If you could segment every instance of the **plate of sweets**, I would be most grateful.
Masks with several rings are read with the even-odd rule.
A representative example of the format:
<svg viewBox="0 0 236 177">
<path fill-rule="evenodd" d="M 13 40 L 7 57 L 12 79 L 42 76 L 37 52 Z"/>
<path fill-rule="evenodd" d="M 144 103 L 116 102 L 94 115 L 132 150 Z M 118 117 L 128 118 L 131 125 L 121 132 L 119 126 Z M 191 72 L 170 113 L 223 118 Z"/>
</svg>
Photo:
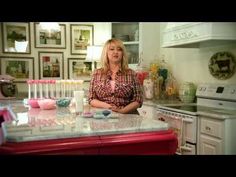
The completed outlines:
<svg viewBox="0 0 236 177">
<path fill-rule="evenodd" d="M 93 118 L 94 114 L 93 112 L 85 112 L 81 115 L 85 118 Z"/>
<path fill-rule="evenodd" d="M 112 112 L 113 111 L 108 110 L 105 110 L 101 111 L 96 111 L 93 116 L 94 118 L 99 119 L 108 118 L 109 116 Z"/>
</svg>

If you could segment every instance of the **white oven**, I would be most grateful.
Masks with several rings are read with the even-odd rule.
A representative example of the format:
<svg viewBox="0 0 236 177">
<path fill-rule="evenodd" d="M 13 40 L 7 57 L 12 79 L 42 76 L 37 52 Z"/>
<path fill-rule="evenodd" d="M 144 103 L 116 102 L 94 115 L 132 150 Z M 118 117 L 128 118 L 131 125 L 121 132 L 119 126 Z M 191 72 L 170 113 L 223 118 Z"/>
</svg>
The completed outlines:
<svg viewBox="0 0 236 177">
<path fill-rule="evenodd" d="M 176 154 L 181 154 L 179 155 L 186 154 L 192 154 L 192 155 L 196 154 L 197 150 L 197 117 L 194 113 L 190 114 L 182 113 L 176 111 L 171 108 L 171 106 L 158 106 L 157 111 L 157 119 L 163 121 L 167 122 L 169 125 L 170 129 L 174 130 L 178 138 L 178 146 Z M 175 107 L 177 106 L 172 106 Z"/>
<path fill-rule="evenodd" d="M 186 154 L 197 154 L 198 124 L 198 113 L 202 110 L 206 110 L 210 111 L 218 109 L 225 110 L 235 110 L 236 104 L 236 84 L 232 85 L 220 84 L 199 84 L 196 93 L 197 99 L 197 103 L 181 104 L 169 104 L 160 106 L 159 104 L 157 107 L 157 114 L 156 118 L 159 120 L 165 121 L 169 123 L 169 127 L 175 131 L 178 137 L 178 148 L 176 153 L 185 155 Z"/>
</svg>

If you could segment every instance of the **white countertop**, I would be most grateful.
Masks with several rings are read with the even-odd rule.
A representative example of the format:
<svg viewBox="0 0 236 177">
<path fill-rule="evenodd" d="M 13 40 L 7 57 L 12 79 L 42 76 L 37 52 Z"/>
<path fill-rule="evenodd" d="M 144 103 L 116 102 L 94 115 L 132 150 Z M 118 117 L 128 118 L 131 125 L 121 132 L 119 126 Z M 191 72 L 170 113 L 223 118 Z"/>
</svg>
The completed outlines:
<svg viewBox="0 0 236 177">
<path fill-rule="evenodd" d="M 28 108 L 24 106 L 22 102 L 17 102 L 11 101 L 6 104 L 4 108 L 8 108 L 12 110 L 13 116 L 16 120 L 2 123 L 2 127 L 6 140 L 10 142 L 17 142 L 32 141 L 50 139 L 66 138 L 88 136 L 94 136 L 130 133 L 159 131 L 168 129 L 168 124 L 164 122 L 154 119 L 148 118 L 133 114 L 124 114 L 112 113 L 111 118 L 94 119 L 96 118 L 86 118 L 76 115 L 74 107 L 64 108 L 59 108 L 51 110 L 42 110 L 39 108 Z"/>
</svg>

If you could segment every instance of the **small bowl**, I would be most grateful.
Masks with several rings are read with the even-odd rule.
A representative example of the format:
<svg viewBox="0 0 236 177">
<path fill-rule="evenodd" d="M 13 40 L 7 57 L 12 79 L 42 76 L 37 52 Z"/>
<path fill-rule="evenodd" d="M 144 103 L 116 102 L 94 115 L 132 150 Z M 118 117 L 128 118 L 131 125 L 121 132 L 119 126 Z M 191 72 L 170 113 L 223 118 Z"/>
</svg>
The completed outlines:
<svg viewBox="0 0 236 177">
<path fill-rule="evenodd" d="M 55 109 L 56 107 L 56 101 L 51 99 L 41 99 L 43 100 L 39 100 L 38 102 L 40 109 L 47 110 Z"/>
<path fill-rule="evenodd" d="M 85 118 L 92 118 L 94 115 L 94 113 L 90 112 L 85 112 L 85 114 L 84 112 L 82 116 Z"/>
<path fill-rule="evenodd" d="M 38 103 L 38 100 L 40 99 L 30 99 L 29 98 L 28 103 L 31 107 L 32 108 L 39 108 L 40 107 Z"/>
<path fill-rule="evenodd" d="M 112 113 L 110 110 L 105 110 L 101 112 L 103 113 L 102 114 L 107 117 L 108 116 Z"/>
<path fill-rule="evenodd" d="M 93 116 L 93 117 L 97 119 L 101 119 L 106 118 L 103 114 L 103 112 L 101 111 L 96 111 Z"/>
<path fill-rule="evenodd" d="M 70 99 L 62 98 L 64 99 L 59 99 L 56 101 L 56 105 L 59 107 L 68 107 L 70 104 L 71 100 Z"/>
</svg>

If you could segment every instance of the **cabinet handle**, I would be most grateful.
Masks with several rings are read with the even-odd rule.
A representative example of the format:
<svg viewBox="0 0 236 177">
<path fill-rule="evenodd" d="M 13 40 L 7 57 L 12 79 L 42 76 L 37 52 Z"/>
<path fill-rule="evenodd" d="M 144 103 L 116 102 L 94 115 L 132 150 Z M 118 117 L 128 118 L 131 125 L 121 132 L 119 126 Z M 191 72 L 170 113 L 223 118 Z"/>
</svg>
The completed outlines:
<svg viewBox="0 0 236 177">
<path fill-rule="evenodd" d="M 188 123 L 192 123 L 193 121 L 193 119 L 189 118 L 184 118 L 183 121 Z"/>
<path fill-rule="evenodd" d="M 163 121 L 164 121 L 166 120 L 162 117 L 161 117 L 159 118 L 158 119 L 158 120 Z"/>
<path fill-rule="evenodd" d="M 211 129 L 208 125 L 207 127 L 206 125 L 205 130 L 210 131 Z"/>
</svg>

